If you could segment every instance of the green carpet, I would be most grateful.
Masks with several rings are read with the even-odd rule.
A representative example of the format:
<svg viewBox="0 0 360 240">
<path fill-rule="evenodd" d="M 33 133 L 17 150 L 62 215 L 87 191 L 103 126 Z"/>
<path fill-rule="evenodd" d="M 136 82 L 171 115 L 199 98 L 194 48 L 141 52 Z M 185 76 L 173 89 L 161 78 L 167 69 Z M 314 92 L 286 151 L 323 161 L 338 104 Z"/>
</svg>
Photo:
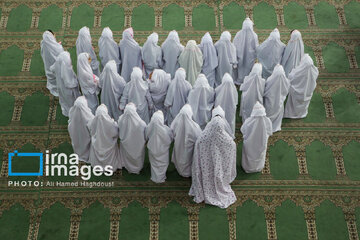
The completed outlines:
<svg viewBox="0 0 360 240">
<path fill-rule="evenodd" d="M 200 239 L 204 240 L 241 239 L 359 239 L 360 217 L 360 69 L 360 1 L 354 1 L 234 1 L 209 0 L 189 1 L 124 1 L 53 1 L 6 0 L 0 2 L 0 204 L 0 240 L 31 239 L 79 239 L 83 240 L 122 239 Z M 307 118 L 297 120 L 284 119 L 281 132 L 275 133 L 269 140 L 266 165 L 262 173 L 246 174 L 241 167 L 242 136 L 240 132 L 241 118 L 237 117 L 236 135 L 237 149 L 237 176 L 232 186 L 238 198 L 236 203 L 225 210 L 203 204 L 195 204 L 187 194 L 191 181 L 178 175 L 173 164 L 169 165 L 166 183 L 156 185 L 150 181 L 150 166 L 148 156 L 140 175 L 129 174 L 126 170 L 119 171 L 111 177 L 93 177 L 88 181 L 110 183 L 113 187 L 64 187 L 47 185 L 48 182 L 82 183 L 81 177 L 8 177 L 8 153 L 17 150 L 21 152 L 46 152 L 71 154 L 73 150 L 67 131 L 67 118 L 62 115 L 58 100 L 48 92 L 40 51 L 40 43 L 43 31 L 50 28 L 56 33 L 57 40 L 69 51 L 76 71 L 76 54 L 75 44 L 78 30 L 85 25 L 90 28 L 94 47 L 98 54 L 97 41 L 104 27 L 108 26 L 113 30 L 115 42 L 119 42 L 123 29 L 130 26 L 134 27 L 136 40 L 142 45 L 150 33 L 157 32 L 161 44 L 170 30 L 177 29 L 183 45 L 192 38 L 198 42 L 208 30 L 216 42 L 222 31 L 227 30 L 234 36 L 241 27 L 245 16 L 251 16 L 260 42 L 264 41 L 275 26 L 279 29 L 284 43 L 289 40 L 291 30 L 298 29 L 302 32 L 306 53 L 310 54 L 320 73 Z M 35 171 L 40 167 L 36 159 L 30 158 L 25 161 L 15 157 L 12 162 L 12 171 Z M 44 184 L 39 186 L 14 186 L 13 181 L 36 181 Z"/>
</svg>

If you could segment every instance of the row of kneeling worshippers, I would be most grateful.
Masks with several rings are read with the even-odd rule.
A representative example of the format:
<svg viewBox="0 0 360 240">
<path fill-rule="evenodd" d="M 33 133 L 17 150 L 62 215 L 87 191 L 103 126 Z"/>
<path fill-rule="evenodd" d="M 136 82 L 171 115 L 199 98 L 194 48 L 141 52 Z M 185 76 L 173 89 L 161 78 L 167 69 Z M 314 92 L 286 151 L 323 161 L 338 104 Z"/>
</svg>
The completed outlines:
<svg viewBox="0 0 360 240">
<path fill-rule="evenodd" d="M 281 42 L 279 30 L 274 29 L 266 40 L 259 45 L 257 34 L 253 31 L 253 22 L 247 17 L 243 23 L 242 29 L 237 33 L 232 42 L 230 33 L 226 31 L 222 33 L 220 39 L 214 44 L 209 32 L 204 35 L 199 45 L 193 40 L 188 41 L 186 47 L 182 46 L 176 31 L 171 31 L 161 47 L 158 44 L 158 33 L 152 33 L 142 47 L 135 41 L 132 28 L 124 30 L 122 38 L 118 46 L 114 40 L 112 32 L 107 26 L 98 41 L 100 62 L 104 71 L 107 62 L 111 60 L 115 61 L 116 69 L 126 83 L 130 81 L 133 67 L 138 67 L 143 70 L 145 79 L 149 78 L 151 73 L 156 69 L 161 69 L 170 74 L 172 80 L 175 76 L 176 71 L 180 66 L 186 70 L 186 80 L 193 86 L 199 74 L 203 73 L 206 77 L 210 86 L 215 88 L 221 84 L 224 74 L 229 73 L 236 85 L 241 85 L 244 81 L 245 77 L 249 75 L 256 60 L 263 65 L 262 77 L 266 79 L 271 75 L 276 65 L 282 64 L 287 78 L 294 68 L 298 66 L 304 55 L 304 47 L 300 31 L 292 31 L 290 40 L 286 46 Z M 75 82 L 70 82 L 57 80 L 61 75 L 54 73 L 54 62 L 65 60 L 57 58 L 64 50 L 62 45 L 56 41 L 55 35 L 50 31 L 44 32 L 41 44 L 41 54 L 43 58 L 47 81 L 47 87 L 54 96 L 59 96 L 59 101 L 62 107 L 63 114 L 67 116 L 68 111 L 78 95 L 73 91 Z M 82 92 L 90 98 L 88 89 L 97 83 L 100 76 L 100 65 L 93 47 L 90 32 L 86 26 L 80 29 L 78 38 L 76 42 L 76 51 L 78 62 L 78 79 Z M 80 53 L 87 53 L 90 61 L 90 67 L 81 62 Z M 91 107 L 93 111 L 97 108 L 92 101 Z M 71 60 L 67 60 L 70 68 Z"/>
</svg>

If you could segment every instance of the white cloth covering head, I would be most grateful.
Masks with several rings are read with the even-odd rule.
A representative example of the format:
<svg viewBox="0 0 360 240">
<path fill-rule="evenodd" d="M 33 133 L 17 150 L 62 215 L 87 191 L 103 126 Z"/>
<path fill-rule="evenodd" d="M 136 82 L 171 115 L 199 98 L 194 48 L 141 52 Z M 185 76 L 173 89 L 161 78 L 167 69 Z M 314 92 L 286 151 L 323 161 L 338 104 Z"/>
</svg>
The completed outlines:
<svg viewBox="0 0 360 240">
<path fill-rule="evenodd" d="M 84 52 L 85 53 L 80 53 L 78 56 L 77 64 L 78 78 L 83 95 L 84 94 L 93 94 L 96 92 L 97 88 L 97 84 L 93 75 L 93 72 L 91 67 L 89 63 L 89 54 Z"/>
<path fill-rule="evenodd" d="M 308 110 L 309 105 L 314 91 L 316 87 L 316 81 L 319 74 L 318 68 L 314 66 L 313 61 L 309 55 L 305 54 L 300 63 L 297 67 L 293 69 L 289 75 L 290 82 L 290 86 L 288 99 L 285 108 L 284 118 L 303 118 L 307 116 Z"/>
<path fill-rule="evenodd" d="M 179 57 L 179 61 L 180 67 L 184 68 L 186 72 L 186 77 L 189 82 L 193 85 L 195 81 L 201 70 L 203 62 L 203 58 L 202 53 L 200 49 L 194 40 L 189 40 L 184 50 Z"/>
<path fill-rule="evenodd" d="M 146 73 L 146 77 L 149 77 L 149 74 L 155 69 L 162 67 L 162 53 L 161 48 L 158 44 L 158 34 L 154 32 L 150 35 L 148 37 L 142 48 L 142 59 L 144 63 L 145 73 Z"/>
<path fill-rule="evenodd" d="M 134 67 L 137 67 L 142 68 L 141 55 L 141 48 L 138 43 L 134 40 L 133 35 L 133 30 L 132 28 L 128 28 L 123 31 L 122 38 L 120 41 L 119 45 L 121 62 L 122 63 L 121 70 L 121 75 L 127 83 L 128 82 L 130 81 L 130 76 L 132 72 Z"/>
<path fill-rule="evenodd" d="M 118 128 L 117 124 L 108 114 L 107 107 L 102 103 L 97 109 L 94 119 L 88 123 L 88 127 L 90 131 L 91 139 L 91 144 L 89 160 L 92 166 L 101 166 L 104 168 L 111 165 L 113 171 L 115 171 L 119 168 L 121 169 L 123 165 L 120 161 L 119 152 L 119 148 L 117 143 L 118 135 Z"/>
<path fill-rule="evenodd" d="M 285 49 L 282 57 L 281 64 L 284 68 L 286 76 L 288 76 L 291 71 L 299 64 L 304 54 L 304 46 L 301 34 L 298 30 L 294 30 L 291 34 L 291 37 Z"/>
<path fill-rule="evenodd" d="M 80 54 L 85 52 L 89 54 L 91 58 L 91 67 L 93 71 L 94 74 L 98 76 L 100 75 L 99 67 L 99 63 L 96 55 L 92 45 L 92 41 L 89 29 L 88 27 L 84 26 L 79 30 L 78 37 L 76 41 L 76 52 L 78 57 Z"/>
<path fill-rule="evenodd" d="M 90 161 L 89 160 L 89 155 L 90 151 L 91 137 L 87 125 L 89 121 L 90 121 L 95 117 L 92 113 L 90 108 L 88 107 L 86 98 L 83 96 L 79 96 L 76 100 L 73 107 L 69 111 L 68 130 L 71 140 L 72 145 L 74 152 L 79 156 L 79 160 L 86 162 Z"/>
<path fill-rule="evenodd" d="M 154 106 L 154 111 L 161 110 L 163 113 L 165 117 L 165 122 L 167 122 L 167 110 L 164 105 L 164 103 L 168 89 L 169 86 L 171 81 L 171 75 L 167 73 L 161 69 L 155 69 L 153 72 L 151 79 L 149 81 L 149 89 Z"/>
<path fill-rule="evenodd" d="M 101 103 L 105 104 L 108 108 L 109 114 L 114 120 L 118 120 L 118 119 L 122 112 L 119 108 L 121 96 L 125 87 L 126 83 L 122 77 L 118 74 L 116 62 L 113 60 L 109 60 L 105 66 L 100 76 L 99 85 L 102 90 L 101 95 Z"/>
<path fill-rule="evenodd" d="M 120 148 L 120 154 L 121 162 L 124 163 L 124 167 L 131 173 L 139 174 L 139 173 L 143 167 L 145 154 L 145 133 L 146 123 L 141 119 L 136 110 L 135 104 L 130 102 L 126 106 L 123 114 L 119 117 L 118 124 L 119 128 Z"/>
<path fill-rule="evenodd" d="M 227 73 L 225 73 L 224 78 L 223 76 L 222 82 L 215 90 L 215 102 L 214 106 L 221 106 L 222 110 L 223 108 L 225 112 L 225 117 L 231 127 L 232 131 L 232 134 L 235 134 L 236 114 L 236 109 L 238 102 L 238 92 L 234 84 L 232 77 Z"/>
<path fill-rule="evenodd" d="M 233 75 L 233 68 L 237 66 L 236 51 L 235 45 L 231 42 L 231 36 L 230 32 L 226 31 L 224 31 L 221 35 L 219 40 L 214 45 L 216 49 L 218 57 L 218 65 L 216 69 L 216 76 L 215 87 L 221 84 L 221 81 L 225 73 L 229 73 L 232 77 Z"/>
<path fill-rule="evenodd" d="M 215 92 L 213 88 L 209 84 L 204 74 L 199 74 L 199 75 L 195 83 L 193 88 L 190 92 L 188 98 L 188 102 L 192 108 L 194 120 L 199 124 L 202 129 L 205 128 L 207 122 L 209 122 L 211 117 L 211 109 L 213 108 L 214 102 Z"/>
<path fill-rule="evenodd" d="M 280 34 L 277 28 L 275 28 L 270 34 L 270 35 L 257 49 L 257 56 L 260 63 L 262 64 L 263 68 L 263 76 L 264 78 L 268 78 L 271 74 L 276 64 L 280 64 L 285 47 L 285 44 L 281 42 L 280 38 Z"/>
<path fill-rule="evenodd" d="M 253 108 L 253 107 L 258 100 L 261 103 L 263 103 L 263 98 L 265 86 L 265 81 L 266 80 L 261 77 L 262 73 L 262 65 L 259 63 L 255 63 L 252 70 L 249 75 L 245 77 L 244 82 L 241 86 L 240 89 L 242 92 L 241 99 L 240 114 L 242 117 L 243 122 L 245 122 L 245 119 L 249 117 Z"/>
<path fill-rule="evenodd" d="M 181 45 L 180 40 L 178 34 L 174 29 L 173 31 L 171 31 L 166 39 L 161 46 L 162 51 L 163 69 L 165 72 L 170 73 L 172 78 L 175 76 L 175 72 L 179 67 L 178 59 L 181 53 L 184 49 L 184 45 Z"/>
<path fill-rule="evenodd" d="M 109 27 L 105 27 L 103 30 L 101 35 L 98 41 L 99 51 L 99 55 L 101 62 L 102 66 L 104 67 L 108 61 L 113 60 L 114 60 L 116 64 L 117 70 L 119 69 L 119 64 L 121 63 L 120 59 L 118 46 L 116 42 L 114 41 L 113 37 L 113 33 Z"/>
<path fill-rule="evenodd" d="M 80 94 L 78 87 L 78 83 L 76 75 L 73 70 L 73 69 L 69 52 L 63 50 L 58 56 L 54 64 L 50 68 L 51 71 L 55 72 L 56 80 L 56 86 L 58 91 L 59 97 L 59 102 L 61 106 L 63 116 L 68 116 L 69 110 L 73 105 L 76 99 Z"/>
<path fill-rule="evenodd" d="M 235 202 L 236 198 L 235 194 L 232 190 L 230 184 L 236 178 L 236 145 L 232 138 L 225 130 L 226 120 L 216 115 L 208 124 L 196 142 L 192 166 L 192 184 L 189 193 L 190 196 L 194 196 L 194 200 L 197 204 L 205 200 L 205 203 L 217 206 L 221 208 L 226 208 Z"/>
<path fill-rule="evenodd" d="M 208 31 L 202 38 L 199 47 L 202 52 L 203 58 L 203 62 L 202 71 L 200 72 L 204 73 L 207 78 L 209 82 L 210 86 L 214 87 L 215 85 L 215 70 L 218 65 L 218 62 L 217 53 L 212 40 L 211 36 Z"/>
<path fill-rule="evenodd" d="M 47 79 L 47 87 L 51 94 L 55 96 L 58 96 L 58 92 L 56 84 L 56 77 L 53 71 L 50 70 L 50 68 L 55 62 L 57 57 L 60 53 L 64 51 L 64 50 L 61 44 L 56 41 L 55 37 L 51 32 L 47 31 L 45 31 L 42 36 L 43 38 L 40 45 L 41 45 L 41 56 L 43 60 L 45 72 Z"/>
<path fill-rule="evenodd" d="M 241 128 L 241 131 L 243 135 L 242 162 L 242 167 L 246 173 L 260 172 L 264 168 L 268 138 L 272 135 L 272 126 L 271 121 L 266 115 L 265 109 L 260 102 L 256 102 L 252 110 L 250 117 L 246 119 Z"/>
<path fill-rule="evenodd" d="M 172 121 L 176 116 L 179 112 L 182 107 L 187 103 L 189 93 L 192 88 L 190 83 L 185 79 L 186 77 L 186 72 L 183 68 L 179 68 L 175 73 L 175 77 L 171 82 L 168 89 L 164 104 L 165 107 L 169 108 L 168 120 L 168 124 L 170 125 Z"/>
<path fill-rule="evenodd" d="M 166 177 L 166 173 L 169 163 L 169 150 L 171 142 L 173 137 L 172 132 L 170 128 L 164 124 L 164 116 L 162 111 L 156 111 L 153 115 L 149 124 L 146 129 L 146 139 L 148 140 L 147 147 L 149 151 L 149 159 L 151 167 L 151 180 L 157 183 L 161 183 L 165 181 Z"/>
<path fill-rule="evenodd" d="M 233 81 L 238 85 L 242 84 L 244 79 L 250 72 L 255 62 L 256 58 L 256 49 L 259 44 L 257 35 L 253 29 L 253 23 L 250 18 L 246 18 L 243 23 L 242 28 L 235 36 L 233 42 L 235 46 L 236 50 L 237 62 L 237 74 L 234 75 L 238 76 Z"/>
<path fill-rule="evenodd" d="M 289 91 L 290 83 L 289 79 L 286 76 L 283 68 L 281 65 L 277 64 L 274 69 L 273 73 L 267 80 L 265 84 L 264 99 L 264 106 L 266 110 L 266 114 L 272 122 L 272 128 L 273 132 L 280 131 L 281 129 L 282 120 L 284 112 L 284 102 Z"/>
<path fill-rule="evenodd" d="M 171 159 L 175 166 L 179 174 L 184 177 L 191 177 L 191 167 L 194 148 L 196 141 L 198 137 L 201 133 L 201 129 L 199 125 L 192 119 L 193 113 L 190 104 L 185 104 L 182 108 L 179 113 L 171 124 L 171 128 L 173 132 L 174 138 L 174 146 Z"/>
<path fill-rule="evenodd" d="M 149 90 L 147 82 L 143 80 L 142 76 L 142 72 L 140 68 L 134 67 L 131 75 L 131 79 L 126 85 L 123 92 L 120 103 L 120 109 L 124 109 L 125 105 L 130 102 L 132 102 L 136 105 L 139 116 L 147 123 L 149 122 L 149 109 L 153 109 L 153 104 Z"/>
</svg>

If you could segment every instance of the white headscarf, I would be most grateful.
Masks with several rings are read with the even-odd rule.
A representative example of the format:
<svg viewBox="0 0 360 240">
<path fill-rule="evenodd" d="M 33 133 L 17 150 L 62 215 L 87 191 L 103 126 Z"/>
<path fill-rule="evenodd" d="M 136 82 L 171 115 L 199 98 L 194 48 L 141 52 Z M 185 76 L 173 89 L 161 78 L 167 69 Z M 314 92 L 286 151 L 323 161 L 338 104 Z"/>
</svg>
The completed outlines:
<svg viewBox="0 0 360 240">
<path fill-rule="evenodd" d="M 158 34 L 155 32 L 148 36 L 147 40 L 144 44 L 141 51 L 142 53 L 142 57 L 145 67 L 146 68 L 150 68 L 152 69 L 160 67 L 161 63 L 161 49 L 159 45 L 158 47 Z"/>
<path fill-rule="evenodd" d="M 178 31 L 173 30 L 169 32 L 168 36 L 164 42 L 163 41 L 162 46 L 165 46 L 163 45 L 169 42 L 167 41 L 174 41 L 181 49 L 185 48 L 181 45 L 180 41 L 179 36 L 177 32 Z"/>
<path fill-rule="evenodd" d="M 139 44 L 134 40 L 133 35 L 134 37 L 134 32 L 132 27 L 130 28 L 128 28 L 123 31 L 122 35 L 122 39 L 120 41 L 120 45 L 123 42 L 127 42 L 127 44 L 134 46 L 139 46 Z"/>
<path fill-rule="evenodd" d="M 220 37 L 220 41 L 224 41 L 227 47 L 226 47 L 230 63 L 235 63 L 237 62 L 236 55 L 236 49 L 234 45 L 231 41 L 231 35 L 229 31 L 223 31 Z"/>
<path fill-rule="evenodd" d="M 121 63 L 119 56 L 119 51 L 117 43 L 115 42 L 113 38 L 113 34 L 110 28 L 106 26 L 103 30 L 101 35 L 98 41 L 99 51 L 99 55 L 101 60 L 102 66 L 105 66 L 108 61 L 113 60 L 115 61 L 117 65 Z"/>
<path fill-rule="evenodd" d="M 209 82 L 210 86 L 214 87 L 215 83 L 215 70 L 218 65 L 217 53 L 212 40 L 211 36 L 208 31 L 202 38 L 199 47 L 202 52 L 203 56 L 203 62 L 202 71 L 206 76 Z"/>
<path fill-rule="evenodd" d="M 92 41 L 89 29 L 88 27 L 84 27 L 79 30 L 78 37 L 76 43 L 76 47 L 77 57 L 80 54 L 85 52 L 89 54 L 91 58 L 91 67 L 93 70 L 94 74 L 98 76 L 100 75 L 99 68 L 99 63 L 96 55 L 92 45 Z"/>
</svg>

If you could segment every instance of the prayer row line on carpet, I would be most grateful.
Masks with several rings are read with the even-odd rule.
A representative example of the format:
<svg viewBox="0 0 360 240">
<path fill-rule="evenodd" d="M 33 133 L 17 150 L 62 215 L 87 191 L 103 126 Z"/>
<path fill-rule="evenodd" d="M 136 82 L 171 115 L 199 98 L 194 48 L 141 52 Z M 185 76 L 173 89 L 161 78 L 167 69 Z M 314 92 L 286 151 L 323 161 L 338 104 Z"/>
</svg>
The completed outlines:
<svg viewBox="0 0 360 240">
<path fill-rule="evenodd" d="M 115 169 L 124 163 L 125 168 L 129 170 L 134 162 L 130 161 L 127 168 L 126 159 L 134 159 L 127 154 L 127 149 L 121 147 L 128 143 L 134 154 L 139 157 L 140 151 L 135 139 L 141 136 L 155 149 L 162 152 L 167 144 L 162 143 L 166 137 L 157 137 L 152 141 L 145 136 L 150 133 L 137 134 L 127 129 L 135 129 L 142 124 L 136 124 L 134 120 L 124 120 L 127 124 L 135 124 L 133 128 L 120 126 L 121 119 L 128 119 L 125 114 L 130 102 L 133 118 L 144 120 L 145 127 L 154 111 L 152 119 L 146 129 L 156 135 L 156 131 L 165 133 L 155 126 L 167 123 L 172 128 L 174 119 L 181 115 L 181 109 L 185 106 L 191 110 L 191 125 L 200 125 L 200 129 L 207 129 L 211 121 L 211 112 L 213 108 L 221 109 L 224 128 L 223 134 L 232 139 L 235 131 L 235 114 L 238 101 L 238 94 L 233 79 L 235 71 L 226 71 L 214 91 L 206 74 L 195 74 L 196 80 L 193 87 L 186 79 L 189 75 L 185 69 L 181 68 L 177 69 L 172 80 L 171 74 L 159 69 L 155 69 L 150 72 L 148 81 L 143 81 L 143 71 L 135 66 L 130 74 L 130 81 L 126 83 L 122 76 L 118 75 L 119 67 L 118 62 L 114 59 L 108 61 L 99 77 L 93 71 L 91 54 L 84 52 L 79 54 L 77 63 L 78 74 L 77 78 L 72 68 L 70 54 L 62 51 L 55 59 L 47 72 L 48 82 L 48 88 L 54 90 L 49 79 L 48 72 L 55 77 L 56 89 L 62 109 L 63 115 L 69 115 L 69 131 L 75 152 L 81 153 L 83 138 L 75 139 L 81 131 L 79 127 L 85 128 L 82 132 L 91 136 L 89 146 L 95 146 L 88 151 L 94 151 L 94 155 L 101 153 L 101 158 L 111 162 L 116 157 L 112 151 L 106 152 L 103 148 L 111 150 L 112 136 L 119 131 L 120 145 L 120 155 L 124 154 L 123 161 L 115 161 Z M 281 130 L 281 123 L 284 113 L 284 101 L 289 93 L 284 117 L 295 118 L 306 117 L 308 108 L 316 83 L 318 71 L 309 55 L 304 53 L 300 32 L 294 31 L 290 41 L 284 51 L 287 55 L 288 61 L 295 65 L 288 76 L 279 61 L 275 61 L 271 75 L 265 80 L 263 76 L 269 64 L 252 63 L 250 73 L 245 77 L 240 89 L 242 91 L 240 113 L 243 119 L 243 125 L 241 129 L 244 139 L 242 165 L 246 172 L 254 172 L 261 171 L 264 166 L 267 143 L 267 139 L 273 132 Z M 85 100 L 86 104 L 91 110 L 92 114 L 96 111 L 95 120 L 99 112 L 100 116 L 106 115 L 112 126 L 116 125 L 114 119 L 119 121 L 118 131 L 109 127 L 105 129 L 106 124 L 89 124 L 84 121 L 84 116 L 73 119 L 68 109 L 72 106 L 75 99 L 80 95 L 77 79 L 78 78 L 83 96 L 79 98 Z M 190 137 L 187 125 L 183 124 L 176 135 L 181 136 L 183 146 L 192 148 L 197 141 Z M 246 43 L 252 43 L 246 37 L 257 35 L 251 29 L 245 28 L 250 20 L 246 19 L 242 30 L 236 35 Z M 274 44 L 267 44 L 265 48 L 271 54 L 264 54 L 271 59 L 275 58 L 272 54 L 277 42 L 270 36 L 266 41 L 255 49 L 260 49 L 267 41 Z M 159 182 L 153 175 L 153 167 L 163 169 L 165 160 L 158 162 L 155 156 L 161 156 L 156 152 L 151 159 L 153 181 Z M 219 54 L 220 50 L 216 49 L 218 65 L 215 69 L 216 74 L 221 61 L 231 47 L 227 47 L 229 42 L 223 43 L 223 55 Z M 51 57 L 49 45 L 42 40 L 42 54 L 46 71 L 46 56 Z M 193 63 L 195 51 L 188 49 L 187 62 Z M 52 38 L 52 43 L 57 44 L 53 35 L 49 32 L 45 32 L 43 36 Z M 98 98 L 99 88 L 101 88 L 101 102 L 105 104 L 98 108 Z M 189 165 L 194 158 L 191 154 L 184 157 Z M 101 163 L 96 156 L 90 162 L 94 165 Z M 224 153 L 214 153 L 207 157 L 213 158 Z M 187 51 L 187 46 L 177 61 L 181 63 L 181 58 Z M 123 57 L 121 72 L 127 59 Z M 211 202 L 203 192 L 205 202 Z M 257 57 L 261 63 L 261 55 L 258 51 Z M 206 54 L 203 50 L 204 62 L 205 67 Z M 202 157 L 200 153 L 197 160 L 201 162 Z M 238 65 L 240 63 L 239 54 L 237 54 Z M 281 60 L 286 55 L 281 52 Z M 121 130 L 126 131 L 121 138 Z M 300 38 L 292 39 L 299 34 Z M 193 71 L 190 65 L 187 70 Z M 250 46 L 243 49 L 249 51 Z M 144 61 L 144 66 L 146 76 L 146 65 Z M 160 124 L 152 124 L 153 118 L 155 122 Z M 254 111 L 255 107 L 262 110 Z M 235 162 L 236 160 L 236 145 L 235 147 Z M 137 116 L 134 115 L 134 108 Z M 272 34 L 278 32 L 274 30 Z"/>
</svg>

